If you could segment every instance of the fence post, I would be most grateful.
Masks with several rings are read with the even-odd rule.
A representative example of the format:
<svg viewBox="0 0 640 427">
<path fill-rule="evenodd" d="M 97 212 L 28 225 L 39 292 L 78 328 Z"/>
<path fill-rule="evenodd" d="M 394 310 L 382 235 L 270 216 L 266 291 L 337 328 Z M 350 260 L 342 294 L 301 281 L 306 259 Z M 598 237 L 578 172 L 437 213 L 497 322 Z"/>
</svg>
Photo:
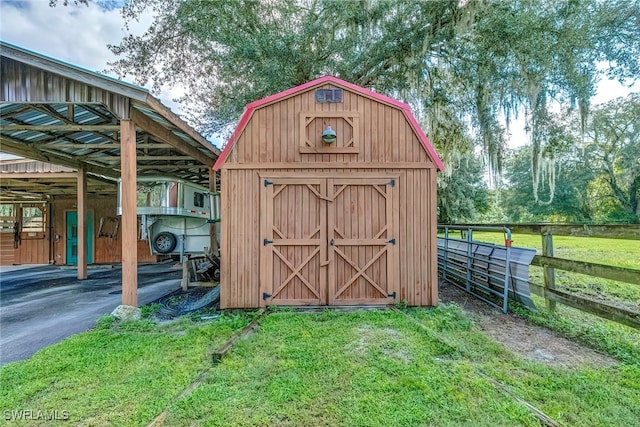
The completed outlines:
<svg viewBox="0 0 640 427">
<path fill-rule="evenodd" d="M 467 248 L 467 263 L 466 282 L 466 286 L 467 292 L 471 292 L 471 284 L 472 274 L 471 274 L 473 263 L 472 265 L 473 250 L 472 252 L 473 240 L 473 236 L 472 238 L 473 233 L 471 227 L 469 227 L 466 234 Z"/>
<path fill-rule="evenodd" d="M 552 257 L 554 256 L 553 247 L 553 241 L 552 234 L 546 233 L 542 235 L 542 256 Z M 555 289 L 555 272 L 554 268 L 548 267 L 544 267 L 543 272 L 544 284 L 545 290 L 550 289 Z M 545 298 L 547 308 L 551 311 L 555 311 L 556 307 L 556 302 Z"/>
<path fill-rule="evenodd" d="M 444 257 L 443 275 L 443 279 L 447 280 L 447 268 L 449 244 L 449 231 L 448 227 L 445 227 L 444 230 L 445 234 L 444 241 L 444 254 L 443 259 Z"/>
</svg>

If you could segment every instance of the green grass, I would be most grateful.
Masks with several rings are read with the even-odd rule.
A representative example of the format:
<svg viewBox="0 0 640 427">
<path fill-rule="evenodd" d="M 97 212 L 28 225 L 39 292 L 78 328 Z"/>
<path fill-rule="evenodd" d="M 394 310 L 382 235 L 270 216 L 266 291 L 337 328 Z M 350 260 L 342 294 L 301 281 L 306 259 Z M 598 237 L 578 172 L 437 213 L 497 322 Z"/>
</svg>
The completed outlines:
<svg viewBox="0 0 640 427">
<path fill-rule="evenodd" d="M 325 313 L 316 315 L 288 313 L 273 314 L 262 321 L 258 333 L 239 343 L 230 356 L 208 374 L 204 383 L 188 396 L 170 406 L 167 425 L 253 425 L 314 426 L 318 425 L 353 426 L 470 425 L 540 425 L 526 408 L 497 390 L 481 373 L 485 373 L 500 380 L 515 393 L 567 425 L 633 425 L 640 417 L 640 386 L 638 365 L 629 364 L 614 368 L 584 368 L 566 369 L 552 368 L 516 357 L 482 334 L 456 305 L 430 310 L 410 309 L 411 316 L 449 338 L 447 345 L 397 312 L 359 312 L 348 314 Z"/>
<path fill-rule="evenodd" d="M 180 392 L 197 377 L 202 370 L 209 366 L 208 352 L 229 338 L 234 331 L 250 321 L 249 316 L 237 317 L 224 316 L 212 323 L 196 323 L 187 318 L 166 325 L 157 325 L 147 320 L 117 324 L 112 316 L 104 316 L 98 320 L 98 329 L 77 335 L 40 351 L 28 360 L 8 364 L 0 370 L 2 389 L 0 393 L 0 410 L 28 410 L 67 411 L 71 423 L 96 426 L 119 425 L 144 425 L 154 418 Z M 33 425 L 32 421 L 24 425 Z"/>
<path fill-rule="evenodd" d="M 81 334 L 43 350 L 27 361 L 8 364 L 0 370 L 3 386 L 0 396 L 0 410 L 67 410 L 73 425 L 146 425 L 167 408 L 164 425 L 302 426 L 462 426 L 539 426 L 538 420 L 520 403 L 499 391 L 484 375 L 500 380 L 509 390 L 566 425 L 634 425 L 640 417 L 640 363 L 622 362 L 619 366 L 604 368 L 593 367 L 555 368 L 518 358 L 481 332 L 458 306 L 450 305 L 432 309 L 407 308 L 408 317 L 395 311 L 362 311 L 344 314 L 329 310 L 319 314 L 302 314 L 280 309 L 263 318 L 256 333 L 238 342 L 224 360 L 212 368 L 208 353 L 227 339 L 233 332 L 249 322 L 251 315 L 224 315 L 209 323 L 195 322 L 188 316 L 174 323 L 157 325 L 148 320 L 121 324 L 105 315 L 97 329 Z M 198 378 L 202 378 L 200 385 L 177 401 L 176 397 Z"/>
</svg>

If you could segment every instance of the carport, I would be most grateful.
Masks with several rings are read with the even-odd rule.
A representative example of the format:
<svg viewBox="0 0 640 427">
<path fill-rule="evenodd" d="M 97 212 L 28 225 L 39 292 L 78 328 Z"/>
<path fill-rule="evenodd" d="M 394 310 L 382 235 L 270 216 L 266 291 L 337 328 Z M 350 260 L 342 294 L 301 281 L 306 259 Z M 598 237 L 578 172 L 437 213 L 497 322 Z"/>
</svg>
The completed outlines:
<svg viewBox="0 0 640 427">
<path fill-rule="evenodd" d="M 46 163 L 65 167 L 47 172 L 15 171 L 1 175 L 2 200 L 44 200 L 74 191 L 77 196 L 78 246 L 77 279 L 87 279 L 87 198 L 97 194 L 111 194 L 115 197 L 118 179 L 122 180 L 121 252 L 122 272 L 122 304 L 137 306 L 137 244 L 136 181 L 138 176 L 171 176 L 207 186 L 212 192 L 217 189 L 216 174 L 211 169 L 220 153 L 217 149 L 145 89 L 38 54 L 4 42 L 0 42 L 1 65 L 0 70 L 0 151 Z"/>
</svg>

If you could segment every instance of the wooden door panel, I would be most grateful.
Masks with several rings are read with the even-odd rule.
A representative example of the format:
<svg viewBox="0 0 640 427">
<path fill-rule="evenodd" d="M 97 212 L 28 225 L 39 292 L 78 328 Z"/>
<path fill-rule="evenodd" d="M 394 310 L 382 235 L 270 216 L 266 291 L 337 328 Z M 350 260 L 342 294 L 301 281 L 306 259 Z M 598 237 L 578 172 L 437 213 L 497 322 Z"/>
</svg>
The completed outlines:
<svg viewBox="0 0 640 427">
<path fill-rule="evenodd" d="M 326 179 L 280 178 L 278 179 L 262 179 L 262 212 L 265 216 L 262 222 L 263 248 L 261 255 L 261 274 L 262 304 L 295 305 L 317 305 L 326 304 L 326 274 L 325 270 L 327 254 L 326 245 Z"/>
<path fill-rule="evenodd" d="M 330 201 L 328 209 L 328 255 L 330 262 L 328 282 L 329 304 L 334 305 L 369 304 L 386 304 L 394 301 L 397 281 L 394 271 L 395 239 L 393 221 L 393 201 L 396 179 L 390 178 L 366 178 L 364 179 L 334 179 L 328 181 L 328 192 Z"/>
</svg>

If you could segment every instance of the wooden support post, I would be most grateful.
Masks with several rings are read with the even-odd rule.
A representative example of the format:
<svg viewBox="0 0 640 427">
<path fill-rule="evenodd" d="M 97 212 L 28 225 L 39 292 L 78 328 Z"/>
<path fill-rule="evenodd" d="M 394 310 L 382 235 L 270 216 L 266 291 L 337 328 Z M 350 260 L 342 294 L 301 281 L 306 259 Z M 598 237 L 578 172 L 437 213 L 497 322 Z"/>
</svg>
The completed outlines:
<svg viewBox="0 0 640 427">
<path fill-rule="evenodd" d="M 542 234 L 542 252 L 543 256 L 553 257 L 553 241 L 552 234 Z M 544 267 L 543 275 L 544 281 L 544 287 L 548 289 L 555 289 L 555 272 L 554 268 L 548 267 Z M 550 299 L 546 299 L 546 304 L 548 309 L 555 312 L 556 306 L 556 302 Z"/>
<path fill-rule="evenodd" d="M 122 304 L 137 307 L 137 238 L 138 234 L 137 227 L 136 184 L 137 177 L 136 166 L 136 136 L 135 123 L 130 120 L 121 120 L 121 169 L 122 189 L 121 193 L 122 205 Z"/>
<path fill-rule="evenodd" d="M 181 286 L 183 291 L 185 291 L 188 289 L 189 281 L 189 257 L 185 255 L 183 258 L 182 265 L 182 277 Z"/>
<path fill-rule="evenodd" d="M 77 174 L 77 279 L 82 280 L 87 279 L 87 226 L 87 212 L 86 205 L 87 193 L 86 172 L 84 169 L 80 169 Z"/>
<path fill-rule="evenodd" d="M 210 253 L 216 256 L 219 256 L 219 249 L 217 236 L 218 224 L 214 223 L 210 225 Z M 217 172 L 210 168 L 209 173 L 209 191 L 214 192 L 217 190 L 216 185 L 216 178 Z"/>
</svg>

